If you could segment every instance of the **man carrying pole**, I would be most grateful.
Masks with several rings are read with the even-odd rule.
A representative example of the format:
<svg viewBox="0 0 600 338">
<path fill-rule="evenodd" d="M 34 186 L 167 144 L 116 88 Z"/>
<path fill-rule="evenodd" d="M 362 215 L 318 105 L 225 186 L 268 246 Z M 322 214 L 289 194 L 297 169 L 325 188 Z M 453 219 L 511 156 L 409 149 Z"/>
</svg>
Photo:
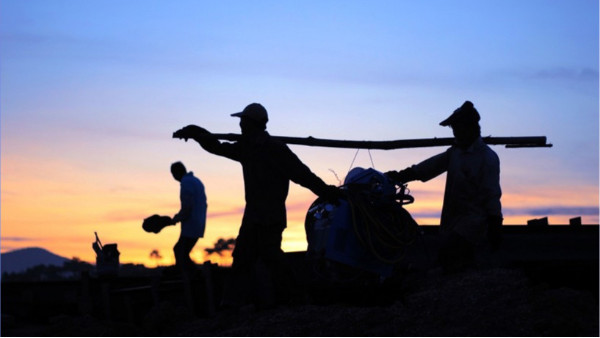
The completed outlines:
<svg viewBox="0 0 600 338">
<path fill-rule="evenodd" d="M 445 191 L 440 224 L 440 234 L 445 238 L 438 257 L 440 263 L 447 273 L 463 269 L 473 264 L 475 248 L 487 237 L 493 249 L 497 248 L 500 242 L 501 230 L 503 220 L 501 211 L 500 164 L 497 154 L 482 141 L 479 121 L 481 117 L 470 101 L 466 101 L 462 106 L 457 109 L 446 119 L 439 124 L 443 126 L 451 126 L 454 136 L 455 144 L 442 153 L 400 171 L 392 171 L 385 173 L 393 180 L 404 183 L 416 180 L 427 181 L 447 171 Z"/>
<path fill-rule="evenodd" d="M 217 138 L 207 137 L 212 134 L 205 129 L 194 125 L 187 126 L 173 133 L 173 138 L 186 139 L 193 139 L 208 152 L 240 162 L 243 170 L 246 206 L 233 254 L 232 275 L 233 284 L 226 293 L 225 305 L 236 307 L 244 304 L 246 295 L 259 259 L 263 261 L 272 275 L 277 301 L 284 302 L 289 300 L 294 282 L 291 271 L 281 250 L 282 232 L 287 227 L 285 200 L 288 194 L 290 180 L 307 188 L 317 195 L 328 200 L 338 200 L 340 193 L 337 187 L 326 184 L 318 177 L 282 142 L 272 139 L 266 129 L 268 118 L 266 109 L 258 103 L 251 103 L 241 112 L 231 115 L 240 118 L 241 138 L 234 143 L 220 142 Z"/>
</svg>

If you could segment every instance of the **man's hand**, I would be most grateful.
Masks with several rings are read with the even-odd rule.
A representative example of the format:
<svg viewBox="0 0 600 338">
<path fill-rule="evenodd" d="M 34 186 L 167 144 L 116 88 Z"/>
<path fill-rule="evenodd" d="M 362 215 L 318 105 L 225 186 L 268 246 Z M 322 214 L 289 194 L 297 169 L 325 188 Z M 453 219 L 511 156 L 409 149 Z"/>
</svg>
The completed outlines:
<svg viewBox="0 0 600 338">
<path fill-rule="evenodd" d="M 409 167 L 405 169 L 398 172 L 399 171 L 389 171 L 385 173 L 386 176 L 392 180 L 396 182 L 402 183 L 406 183 L 417 179 L 417 175 L 415 171 L 412 167 Z"/>
<path fill-rule="evenodd" d="M 186 141 L 191 138 L 194 139 L 198 138 L 201 135 L 210 134 L 210 132 L 203 128 L 195 125 L 189 125 L 185 127 L 181 129 L 180 129 L 173 133 L 173 138 L 176 138 L 183 139 Z"/>
<path fill-rule="evenodd" d="M 333 185 L 328 185 L 322 196 L 318 196 L 324 199 L 326 201 L 337 205 L 339 203 L 339 199 L 341 199 L 344 197 L 342 191 L 337 187 Z"/>
</svg>

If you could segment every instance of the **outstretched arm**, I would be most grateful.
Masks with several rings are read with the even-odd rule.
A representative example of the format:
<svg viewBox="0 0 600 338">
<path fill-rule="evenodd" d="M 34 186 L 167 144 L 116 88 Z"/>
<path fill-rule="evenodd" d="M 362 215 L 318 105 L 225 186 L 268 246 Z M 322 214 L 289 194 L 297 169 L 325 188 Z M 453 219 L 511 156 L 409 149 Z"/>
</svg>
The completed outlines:
<svg viewBox="0 0 600 338">
<path fill-rule="evenodd" d="M 336 186 L 328 185 L 320 178 L 313 173 L 285 144 L 280 148 L 279 165 L 282 167 L 283 171 L 287 173 L 292 181 L 307 188 L 320 197 L 321 197 L 328 201 L 335 202 L 342 197 L 342 193 Z"/>
<path fill-rule="evenodd" d="M 194 125 L 189 125 L 185 127 L 180 129 L 173 133 L 173 138 L 183 139 L 186 141 L 189 139 L 193 139 L 199 143 L 203 142 L 210 138 L 204 137 L 207 135 L 212 135 L 209 131 L 201 127 Z"/>
<path fill-rule="evenodd" d="M 449 158 L 448 151 L 434 156 L 433 156 L 417 164 L 400 171 L 389 171 L 385 173 L 389 178 L 396 182 L 407 183 L 411 181 L 418 180 L 425 182 L 447 171 Z"/>
<path fill-rule="evenodd" d="M 234 143 L 221 143 L 216 137 L 210 137 L 212 134 L 207 130 L 201 127 L 194 125 L 189 125 L 180 129 L 173 133 L 173 138 L 183 139 L 186 141 L 192 139 L 199 143 L 202 148 L 211 153 L 229 158 L 235 160 L 239 160 L 239 153 L 237 145 Z"/>
</svg>

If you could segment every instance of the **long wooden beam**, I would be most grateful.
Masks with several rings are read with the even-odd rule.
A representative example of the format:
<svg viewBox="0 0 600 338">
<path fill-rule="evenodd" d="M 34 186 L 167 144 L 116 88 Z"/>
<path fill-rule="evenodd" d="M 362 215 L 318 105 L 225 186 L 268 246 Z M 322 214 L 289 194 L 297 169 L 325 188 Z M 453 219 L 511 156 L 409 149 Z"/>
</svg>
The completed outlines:
<svg viewBox="0 0 600 338">
<path fill-rule="evenodd" d="M 426 147 L 446 146 L 450 146 L 454 144 L 454 138 L 405 139 L 386 141 L 367 141 L 345 140 L 336 140 L 315 138 L 311 136 L 303 138 L 299 137 L 276 136 L 271 137 L 285 143 L 290 144 L 318 147 L 346 148 L 359 149 L 376 149 L 385 150 Z M 489 136 L 482 138 L 485 143 L 491 145 L 504 145 L 508 148 L 537 147 L 552 147 L 552 144 L 547 144 L 547 138 L 543 136 L 509 137 L 495 137 Z M 238 141 L 242 136 L 238 134 L 208 134 L 205 136 L 230 141 Z"/>
</svg>

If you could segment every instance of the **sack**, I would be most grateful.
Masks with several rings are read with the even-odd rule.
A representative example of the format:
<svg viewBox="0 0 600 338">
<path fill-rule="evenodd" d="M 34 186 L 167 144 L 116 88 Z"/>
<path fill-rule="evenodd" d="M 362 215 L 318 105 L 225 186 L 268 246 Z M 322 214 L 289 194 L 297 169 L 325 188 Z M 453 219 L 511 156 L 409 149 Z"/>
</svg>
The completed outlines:
<svg viewBox="0 0 600 338">
<path fill-rule="evenodd" d="M 387 277 L 391 275 L 395 264 L 403 258 L 406 249 L 415 239 L 418 225 L 409 213 L 402 206 L 415 200 L 407 194 L 404 186 L 397 188 L 384 174 L 373 169 L 354 168 L 348 174 L 342 187 L 346 197 L 335 205 L 318 198 L 310 207 L 305 220 L 305 227 L 308 245 L 307 254 L 309 258 L 317 261 L 321 259 L 332 261 Z"/>
</svg>

